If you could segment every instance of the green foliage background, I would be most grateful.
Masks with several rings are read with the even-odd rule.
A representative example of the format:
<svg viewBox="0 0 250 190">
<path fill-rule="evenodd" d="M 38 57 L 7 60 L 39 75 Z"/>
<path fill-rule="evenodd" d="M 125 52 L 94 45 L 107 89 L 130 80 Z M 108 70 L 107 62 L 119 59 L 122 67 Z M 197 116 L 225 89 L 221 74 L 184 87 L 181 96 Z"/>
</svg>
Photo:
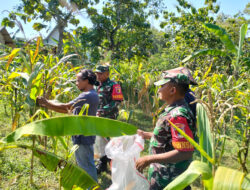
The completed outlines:
<svg viewBox="0 0 250 190">
<path fill-rule="evenodd" d="M 199 85 L 192 88 L 200 102 L 204 102 L 207 106 L 214 146 L 215 169 L 219 166 L 226 166 L 248 174 L 250 166 L 249 155 L 250 132 L 249 123 L 249 90 L 250 42 L 247 34 L 249 20 L 241 13 L 233 16 L 217 15 L 219 7 L 215 0 L 205 0 L 202 8 L 197 9 L 185 0 L 177 0 L 176 14 L 166 10 L 161 1 L 155 0 L 134 1 L 112 0 L 103 1 L 102 9 L 98 11 L 94 5 L 99 1 L 60 1 L 64 4 L 54 0 L 38 1 L 28 1 L 22 0 L 23 5 L 9 13 L 9 17 L 2 20 L 2 24 L 8 27 L 19 26 L 19 30 L 25 34 L 20 20 L 24 23 L 34 21 L 34 29 L 39 30 L 46 27 L 45 23 L 37 23 L 37 18 L 49 21 L 55 17 L 61 32 L 56 53 L 53 48 L 43 44 L 43 39 L 39 37 L 30 41 L 27 40 L 16 42 L 17 47 L 13 49 L 1 44 L 0 51 L 0 84 L 1 92 L 0 133 L 2 137 L 22 126 L 38 119 L 54 116 L 54 113 L 44 109 L 38 109 L 35 100 L 38 95 L 58 101 L 67 102 L 77 96 L 79 92 L 75 84 L 75 76 L 81 69 L 86 68 L 94 69 L 97 64 L 110 63 L 110 77 L 121 84 L 125 99 L 122 104 L 119 120 L 131 123 L 141 129 L 152 131 L 157 115 L 161 112 L 163 103 L 157 98 L 157 88 L 152 84 L 160 77 L 161 71 L 181 66 L 189 67 Z M 30 157 L 27 150 L 6 150 L 0 153 L 0 175 L 1 187 L 6 188 L 23 189 L 58 188 L 59 172 L 52 174 L 43 169 L 39 163 L 35 161 L 34 179 L 35 185 L 27 187 L 29 161 Z M 70 141 L 67 136 L 62 140 L 57 140 L 50 138 L 44 141 L 40 137 L 35 141 L 38 147 L 55 153 L 66 158 L 71 150 L 63 148 L 63 143 L 70 147 Z M 94 26 L 92 28 L 79 27 L 73 13 L 78 10 L 85 10 Z M 151 27 L 148 18 L 152 16 L 157 19 L 160 15 L 164 16 L 164 21 L 160 25 L 162 31 Z M 109 186 L 110 182 L 109 174 L 100 175 L 99 183 L 105 188 Z M 69 23 L 76 25 L 76 29 L 71 33 L 63 31 Z M 32 146 L 31 137 L 26 137 L 20 141 Z M 192 187 L 200 189 L 202 185 L 197 179 Z M 248 14 L 249 3 L 244 11 Z M 194 158 L 199 159 L 201 155 L 197 154 Z M 74 3 L 78 9 L 72 9 Z M 69 160 L 74 161 L 70 156 Z M 44 142 L 48 143 L 46 147 Z"/>
</svg>

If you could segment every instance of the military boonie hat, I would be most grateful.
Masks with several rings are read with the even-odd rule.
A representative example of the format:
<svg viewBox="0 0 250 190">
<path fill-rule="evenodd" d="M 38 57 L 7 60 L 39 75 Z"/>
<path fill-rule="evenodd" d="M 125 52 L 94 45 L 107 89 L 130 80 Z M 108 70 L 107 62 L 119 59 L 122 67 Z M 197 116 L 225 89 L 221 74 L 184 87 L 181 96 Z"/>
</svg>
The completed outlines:
<svg viewBox="0 0 250 190">
<path fill-rule="evenodd" d="M 109 66 L 103 65 L 98 65 L 96 68 L 95 72 L 99 72 L 102 73 L 108 71 L 109 71 Z"/>
<path fill-rule="evenodd" d="M 175 81 L 177 83 L 184 84 L 188 84 L 197 85 L 197 83 L 192 76 L 190 72 L 187 68 L 183 67 L 179 67 L 174 69 L 168 70 L 163 72 L 163 75 L 162 79 L 154 83 L 157 86 L 159 86 L 171 81 Z"/>
</svg>

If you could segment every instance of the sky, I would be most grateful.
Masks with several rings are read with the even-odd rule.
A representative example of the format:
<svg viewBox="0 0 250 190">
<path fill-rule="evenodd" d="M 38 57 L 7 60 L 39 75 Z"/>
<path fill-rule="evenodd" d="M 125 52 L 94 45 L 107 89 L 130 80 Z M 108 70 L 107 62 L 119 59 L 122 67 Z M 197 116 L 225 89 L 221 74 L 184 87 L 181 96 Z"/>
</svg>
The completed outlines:
<svg viewBox="0 0 250 190">
<path fill-rule="evenodd" d="M 231 15 L 232 16 L 236 14 L 240 11 L 243 12 L 244 9 L 247 3 L 250 2 L 249 0 L 217 0 L 217 4 L 220 5 L 220 9 L 219 13 L 223 13 L 227 15 Z M 1 22 L 3 18 L 8 16 L 8 12 L 6 11 L 12 11 L 17 5 L 21 3 L 21 0 L 0 0 L 1 4 L 0 9 L 0 22 Z M 33 30 L 31 22 L 27 24 L 23 24 L 23 27 L 26 35 L 29 39 L 39 35 L 38 31 Z M 176 0 L 164 0 L 166 6 L 168 11 L 175 11 L 175 6 L 178 4 Z M 85 16 L 81 15 L 77 17 L 80 19 L 80 26 L 85 26 L 90 27 L 91 23 L 89 19 Z M 186 0 L 189 2 L 198 9 L 204 5 L 204 0 Z M 52 23 L 48 23 L 50 27 L 49 28 L 48 30 L 42 30 L 40 34 L 44 37 L 46 37 L 56 24 L 53 21 Z M 151 17 L 150 21 L 152 25 L 156 28 L 159 28 L 159 22 L 161 21 L 156 21 L 152 18 Z M 7 28 L 10 34 L 15 33 L 13 32 L 17 30 L 17 28 L 13 29 Z M 23 37 L 23 36 L 20 32 L 16 35 L 19 37 Z M 74 26 L 69 26 L 70 29 L 74 29 Z"/>
</svg>

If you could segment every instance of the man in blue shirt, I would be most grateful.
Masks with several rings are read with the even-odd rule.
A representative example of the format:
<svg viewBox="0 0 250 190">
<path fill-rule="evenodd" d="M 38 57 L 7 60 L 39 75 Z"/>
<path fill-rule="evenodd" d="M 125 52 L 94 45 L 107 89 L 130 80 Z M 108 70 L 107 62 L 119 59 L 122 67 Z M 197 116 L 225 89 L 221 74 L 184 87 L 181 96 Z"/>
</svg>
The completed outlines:
<svg viewBox="0 0 250 190">
<path fill-rule="evenodd" d="M 55 111 L 61 113 L 68 113 L 72 110 L 74 115 L 79 115 L 80 112 L 84 104 L 89 104 L 88 115 L 95 116 L 98 108 L 99 100 L 98 95 L 94 89 L 93 85 L 98 85 L 98 81 L 96 79 L 96 74 L 91 70 L 85 69 L 76 75 L 77 79 L 76 84 L 78 88 L 82 93 L 78 97 L 71 101 L 67 103 L 54 103 L 42 97 L 37 97 L 37 103 L 41 106 Z M 91 177 L 97 181 L 97 173 L 96 168 L 94 162 L 94 156 L 93 145 L 95 142 L 95 136 L 74 135 L 72 138 L 73 144 L 77 144 L 79 147 L 75 152 L 76 161 L 78 165 L 86 171 Z M 84 111 L 83 115 L 87 114 Z"/>
</svg>

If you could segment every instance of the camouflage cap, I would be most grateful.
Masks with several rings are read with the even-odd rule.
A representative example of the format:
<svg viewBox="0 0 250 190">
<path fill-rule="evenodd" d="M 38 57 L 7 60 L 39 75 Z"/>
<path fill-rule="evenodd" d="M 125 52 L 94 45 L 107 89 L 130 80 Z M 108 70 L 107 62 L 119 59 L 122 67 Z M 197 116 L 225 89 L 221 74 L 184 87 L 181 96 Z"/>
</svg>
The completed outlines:
<svg viewBox="0 0 250 190">
<path fill-rule="evenodd" d="M 177 83 L 186 84 L 190 84 L 197 85 L 197 83 L 192 76 L 190 72 L 187 68 L 183 67 L 179 67 L 174 69 L 168 70 L 163 72 L 163 75 L 162 79 L 154 83 L 157 86 L 159 86 L 171 81 L 175 81 Z"/>
<path fill-rule="evenodd" d="M 103 65 L 98 65 L 95 70 L 95 72 L 99 72 L 102 73 L 108 71 L 109 71 L 109 66 Z"/>
</svg>

